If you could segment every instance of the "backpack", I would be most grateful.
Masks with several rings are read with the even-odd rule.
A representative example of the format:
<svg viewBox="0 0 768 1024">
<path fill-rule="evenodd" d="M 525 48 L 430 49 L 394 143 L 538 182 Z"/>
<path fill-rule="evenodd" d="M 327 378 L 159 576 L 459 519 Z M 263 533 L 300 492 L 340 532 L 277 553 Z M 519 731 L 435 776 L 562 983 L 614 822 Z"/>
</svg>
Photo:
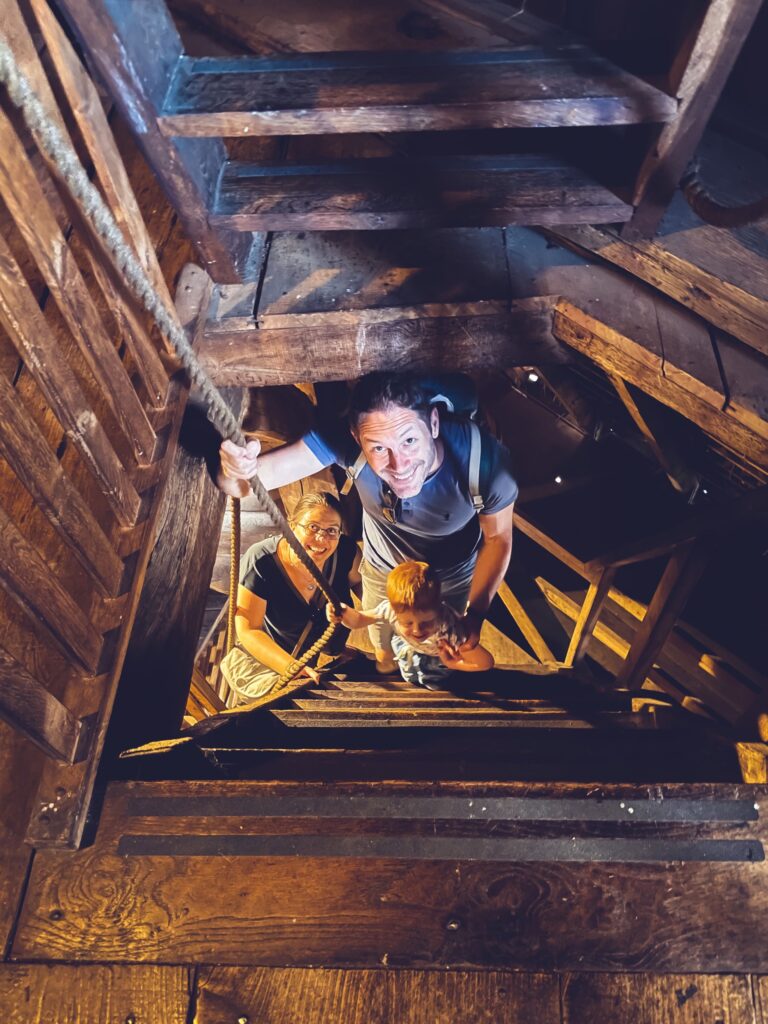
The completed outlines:
<svg viewBox="0 0 768 1024">
<path fill-rule="evenodd" d="M 468 419 L 471 433 L 468 472 L 468 484 L 471 500 L 477 514 L 483 510 L 485 502 L 482 496 L 480 484 L 482 449 L 480 430 L 475 420 L 478 410 L 478 396 L 475 384 L 469 377 L 460 373 L 448 373 L 429 376 L 421 376 L 417 379 L 428 395 L 433 405 L 442 405 L 447 413 L 461 419 Z M 367 463 L 364 453 L 361 451 L 352 465 L 346 468 L 347 479 L 340 491 L 342 495 L 348 494 L 357 478 Z"/>
</svg>

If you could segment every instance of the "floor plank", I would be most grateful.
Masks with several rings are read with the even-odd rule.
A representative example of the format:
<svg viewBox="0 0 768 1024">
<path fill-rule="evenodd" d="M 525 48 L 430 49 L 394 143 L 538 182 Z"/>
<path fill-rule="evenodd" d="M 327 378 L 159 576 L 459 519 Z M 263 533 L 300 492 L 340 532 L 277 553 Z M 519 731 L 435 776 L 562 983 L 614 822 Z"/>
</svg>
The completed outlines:
<svg viewBox="0 0 768 1024">
<path fill-rule="evenodd" d="M 183 795 L 190 783 L 131 784 L 111 787 L 94 846 L 74 853 L 46 850 L 37 852 L 13 948 L 16 959 L 280 966 L 375 967 L 384 962 L 403 967 L 469 966 L 531 970 L 706 972 L 764 971 L 768 944 L 768 864 L 758 858 L 752 863 L 691 861 L 575 861 L 564 855 L 548 862 L 504 855 L 483 861 L 448 852 L 445 859 L 363 853 L 325 856 L 309 843 L 305 856 L 254 853 L 246 822 L 226 821 L 227 808 L 203 806 L 197 822 L 184 822 L 185 807 L 151 809 L 130 803 L 139 794 Z M 600 800 L 662 801 L 666 809 L 676 797 L 765 803 L 765 786 L 668 786 L 658 787 L 601 786 Z M 483 787 L 483 798 L 495 795 L 594 797 L 594 786 L 519 785 Z M 198 794 L 304 794 L 306 787 L 231 782 L 193 785 Z M 161 838 L 160 829 L 172 839 L 145 854 L 120 855 L 122 836 Z M 740 840 L 766 840 L 760 811 L 739 832 Z M 333 839 L 321 818 L 304 818 L 307 839 Z M 476 787 L 444 784 L 440 792 L 477 795 Z M 339 794 L 365 792 L 365 784 L 337 788 Z M 360 848 L 368 834 L 348 825 Z M 725 821 L 711 835 L 727 837 Z M 397 787 L 403 793 L 420 791 L 410 784 Z M 584 814 L 573 813 L 575 826 Z"/>
<path fill-rule="evenodd" d="M 188 1018 L 191 984 L 190 972 L 184 967 L 124 966 L 87 966 L 4 964 L 0 966 L 0 1017 L 4 1024 L 185 1024 Z"/>
<path fill-rule="evenodd" d="M 583 1024 L 588 1021 L 598 1021 L 602 1024 L 705 1024 L 756 1024 L 764 1018 L 755 1016 L 750 977 L 742 975 L 685 975 L 580 974 L 564 976 L 563 981 L 563 1024 Z"/>
<path fill-rule="evenodd" d="M 555 976 L 501 972 L 376 970 L 275 969 L 215 968 L 201 975 L 196 1018 L 199 1024 L 226 1024 L 244 1018 L 276 1024 L 386 1024 L 452 1024 L 457 1021 L 470 1021 L 474 1024 L 511 1024 L 526 1020 L 536 1020 L 538 1024 L 560 1024 L 558 982 Z"/>
</svg>

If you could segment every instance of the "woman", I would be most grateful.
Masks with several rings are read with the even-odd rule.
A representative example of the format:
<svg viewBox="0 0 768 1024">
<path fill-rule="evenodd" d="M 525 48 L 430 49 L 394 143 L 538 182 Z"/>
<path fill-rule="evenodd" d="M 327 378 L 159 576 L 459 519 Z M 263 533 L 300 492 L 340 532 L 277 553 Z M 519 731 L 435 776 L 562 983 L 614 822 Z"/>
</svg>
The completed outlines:
<svg viewBox="0 0 768 1024">
<path fill-rule="evenodd" d="M 325 599 L 310 574 L 283 538 L 274 535 L 252 546 L 242 560 L 235 621 L 238 643 L 222 662 L 221 669 L 233 692 L 232 704 L 247 702 L 268 693 L 297 656 L 311 645 L 326 628 Z M 357 574 L 358 548 L 352 540 L 342 535 L 342 520 L 338 499 L 325 491 L 305 494 L 297 503 L 289 522 L 299 541 L 313 562 L 323 573 L 342 602 L 350 603 L 350 587 L 360 579 Z M 301 672 L 315 681 L 318 677 L 317 670 L 307 665 Z M 333 648 L 339 648 L 337 636 Z"/>
</svg>

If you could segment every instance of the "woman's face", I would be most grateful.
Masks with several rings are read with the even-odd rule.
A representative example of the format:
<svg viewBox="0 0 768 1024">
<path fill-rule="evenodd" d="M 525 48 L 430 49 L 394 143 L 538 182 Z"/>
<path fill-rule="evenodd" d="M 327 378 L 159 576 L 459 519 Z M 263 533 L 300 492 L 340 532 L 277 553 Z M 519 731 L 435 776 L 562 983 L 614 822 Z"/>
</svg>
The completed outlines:
<svg viewBox="0 0 768 1024">
<path fill-rule="evenodd" d="M 302 545 L 316 564 L 321 565 L 331 556 L 338 546 L 341 529 L 341 522 L 338 513 L 324 506 L 320 506 L 304 511 L 292 525 Z"/>
</svg>

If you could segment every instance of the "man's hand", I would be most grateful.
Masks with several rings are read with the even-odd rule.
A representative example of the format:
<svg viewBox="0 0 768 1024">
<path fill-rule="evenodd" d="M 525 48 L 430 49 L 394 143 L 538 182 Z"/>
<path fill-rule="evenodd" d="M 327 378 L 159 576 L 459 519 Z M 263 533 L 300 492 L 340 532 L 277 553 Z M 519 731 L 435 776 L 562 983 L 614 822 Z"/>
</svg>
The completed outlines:
<svg viewBox="0 0 768 1024">
<path fill-rule="evenodd" d="M 241 498 L 246 497 L 252 492 L 248 482 L 257 472 L 257 464 L 261 446 L 259 441 L 254 439 L 247 442 L 245 447 L 239 446 L 230 440 L 223 441 L 219 449 L 221 469 L 220 478 L 220 484 L 225 492 Z"/>
<path fill-rule="evenodd" d="M 479 645 L 480 637 L 480 633 L 483 621 L 483 617 L 471 609 L 467 609 L 466 613 L 461 620 L 461 625 L 465 634 L 465 639 L 458 649 L 459 653 L 466 652 L 472 650 Z"/>
</svg>

